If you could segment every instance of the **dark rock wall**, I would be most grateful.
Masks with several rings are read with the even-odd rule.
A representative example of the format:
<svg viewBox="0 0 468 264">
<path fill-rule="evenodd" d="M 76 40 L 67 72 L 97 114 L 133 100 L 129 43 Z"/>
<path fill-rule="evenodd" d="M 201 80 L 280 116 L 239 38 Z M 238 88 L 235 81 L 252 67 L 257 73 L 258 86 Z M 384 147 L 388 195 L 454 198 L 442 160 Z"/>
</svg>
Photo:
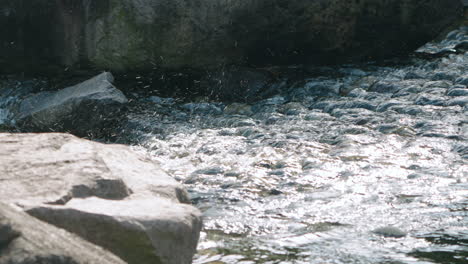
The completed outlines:
<svg viewBox="0 0 468 264">
<path fill-rule="evenodd" d="M 45 1 L 26 1 L 4 0 L 0 2 L 0 31 L 2 35 L 0 39 L 0 60 L 2 60 L 2 66 L 15 68 L 23 66 L 27 67 L 40 62 L 45 62 L 54 63 L 59 61 L 55 57 L 55 48 L 53 44 L 53 20 L 44 18 L 50 18 L 53 14 L 54 4 L 44 4 Z"/>
<path fill-rule="evenodd" d="M 107 0 L 94 1 L 90 0 L 55 0 L 51 1 L 41 0 L 0 0 L 0 31 L 2 35 L 0 39 L 0 61 L 3 72 L 12 72 L 24 70 L 30 70 L 43 72 L 56 71 L 63 67 L 79 64 L 87 65 L 87 54 L 88 45 L 85 41 L 86 31 L 89 23 L 106 9 Z"/>
<path fill-rule="evenodd" d="M 332 63 L 358 59 L 381 58 L 407 53 L 434 37 L 462 13 L 462 3 L 458 0 L 253 0 L 246 1 L 208 0 L 0 0 L 0 30 L 5 33 L 0 36 L 0 62 L 3 71 L 13 71 L 31 68 L 35 70 L 53 70 L 58 66 L 94 67 L 113 70 L 192 67 L 200 69 L 212 69 L 224 64 L 261 65 L 302 63 Z"/>
</svg>

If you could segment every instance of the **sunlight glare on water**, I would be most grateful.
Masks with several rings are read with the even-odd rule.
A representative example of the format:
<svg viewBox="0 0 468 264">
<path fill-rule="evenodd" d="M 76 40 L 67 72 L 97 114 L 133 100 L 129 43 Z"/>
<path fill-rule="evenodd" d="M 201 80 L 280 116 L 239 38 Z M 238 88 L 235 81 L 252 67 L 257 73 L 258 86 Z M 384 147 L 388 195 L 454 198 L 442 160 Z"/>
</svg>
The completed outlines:
<svg viewBox="0 0 468 264">
<path fill-rule="evenodd" d="M 450 39 L 427 45 L 417 52 L 430 54 L 431 59 L 415 57 L 395 63 L 351 65 L 312 68 L 303 79 L 280 80 L 287 86 L 276 94 L 251 103 L 230 103 L 199 99 L 188 102 L 177 98 L 165 98 L 136 93 L 128 106 L 128 117 L 115 137 L 118 143 L 132 144 L 136 150 L 149 154 L 168 173 L 187 187 L 194 205 L 204 213 L 204 226 L 194 264 L 299 263 L 326 264 L 468 264 L 468 54 L 466 46 L 468 27 L 450 33 Z M 0 127 L 9 118 L 4 106 L 16 100 L 4 92 L 0 102 Z M 145 78 L 138 76 L 138 84 L 146 87 Z"/>
<path fill-rule="evenodd" d="M 169 173 L 188 187 L 194 204 L 204 213 L 204 229 L 194 263 L 297 263 L 332 264 L 367 263 L 432 263 L 455 264 L 468 263 L 468 165 L 468 143 L 467 82 L 468 56 L 466 51 L 430 61 L 416 60 L 408 66 L 364 66 L 359 70 L 346 65 L 338 71 L 346 73 L 341 77 L 308 78 L 311 85 L 297 86 L 292 90 L 242 107 L 242 112 L 206 112 L 210 106 L 222 109 L 233 109 L 240 106 L 208 101 L 199 106 L 204 110 L 188 112 L 186 106 L 175 104 L 164 115 L 152 110 L 152 103 L 145 111 L 129 114 L 130 119 L 146 127 L 145 133 L 138 129 L 133 136 L 142 151 L 147 151 Z M 324 82 L 335 92 L 335 83 L 345 87 L 348 94 L 318 96 L 311 90 L 319 82 Z M 197 108 L 197 102 L 189 106 Z"/>
</svg>

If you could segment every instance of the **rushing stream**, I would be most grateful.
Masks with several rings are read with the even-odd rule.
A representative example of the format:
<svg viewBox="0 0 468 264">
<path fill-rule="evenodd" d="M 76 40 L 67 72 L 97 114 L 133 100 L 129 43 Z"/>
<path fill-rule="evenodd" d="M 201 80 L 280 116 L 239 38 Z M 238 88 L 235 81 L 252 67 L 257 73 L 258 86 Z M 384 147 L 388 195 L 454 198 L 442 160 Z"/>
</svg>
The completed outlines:
<svg viewBox="0 0 468 264">
<path fill-rule="evenodd" d="M 192 102 L 154 96 L 135 96 L 136 106 L 130 109 L 127 122 L 116 141 L 135 145 L 137 150 L 149 153 L 169 174 L 185 184 L 191 195 L 193 203 L 204 213 L 204 227 L 194 263 L 302 263 L 325 264 L 426 263 L 457 264 L 468 263 L 468 88 L 468 27 L 451 33 L 444 41 L 437 44 L 429 44 L 420 50 L 420 55 L 403 62 L 384 65 L 343 65 L 339 67 L 321 67 L 311 70 L 310 76 L 290 84 L 280 93 L 250 104 L 214 102 L 209 100 Z M 7 114 L 0 109 L 0 119 Z"/>
<path fill-rule="evenodd" d="M 147 151 L 168 172 L 188 187 L 194 204 L 204 212 L 205 226 L 194 263 L 408 263 L 468 263 L 468 54 L 465 49 L 468 42 L 467 28 L 451 33 L 442 43 L 427 45 L 419 51 L 427 55 L 445 53 L 443 57 L 429 60 L 415 58 L 401 65 L 384 66 L 366 65 L 315 69 L 316 74 L 290 85 L 284 92 L 252 104 L 226 104 L 210 101 L 179 103 L 170 98 L 151 97 L 139 98 L 138 109 L 131 112 L 125 135 L 143 151 Z"/>
</svg>

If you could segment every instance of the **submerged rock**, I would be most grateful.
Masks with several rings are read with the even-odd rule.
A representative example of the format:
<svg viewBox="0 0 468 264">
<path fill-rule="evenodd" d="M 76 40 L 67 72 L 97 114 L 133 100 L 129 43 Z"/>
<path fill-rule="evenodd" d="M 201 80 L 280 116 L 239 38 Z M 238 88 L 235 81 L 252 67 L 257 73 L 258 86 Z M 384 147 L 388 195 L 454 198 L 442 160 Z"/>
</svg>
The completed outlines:
<svg viewBox="0 0 468 264">
<path fill-rule="evenodd" d="M 159 0 L 45 1 L 17 0 L 1 0 L 0 5 L 0 24 L 2 28 L 0 39 L 0 64 L 3 70 L 13 71 L 26 68 L 43 71 L 63 65 L 80 67 L 90 65 L 113 70 L 193 67 L 199 69 L 217 69 L 220 65 L 239 64 L 265 65 L 283 63 L 327 63 L 351 59 L 380 58 L 409 52 L 433 38 L 462 14 L 462 4 L 460 0 L 390 0 L 386 1 L 374 0 L 351 1 L 347 0 L 266 0 L 232 1 L 208 0 L 195 2 L 182 0 L 163 1 Z"/>
<path fill-rule="evenodd" d="M 123 93 L 112 85 L 113 77 L 109 72 L 105 72 L 97 76 L 77 85 L 54 92 L 42 92 L 34 94 L 21 101 L 15 110 L 14 118 L 17 124 L 23 131 L 32 132 L 68 132 L 82 137 L 91 136 L 99 136 L 106 133 L 106 131 L 117 118 L 118 113 L 127 100 Z"/>
<path fill-rule="evenodd" d="M 114 255 L 62 229 L 53 226 L 38 220 L 26 214 L 19 209 L 4 203 L 0 203 L 0 264 L 14 264 L 43 263 L 66 264 L 85 264 L 89 263 L 112 264 L 123 264 L 126 263 Z"/>
<path fill-rule="evenodd" d="M 189 202 L 188 196 L 183 187 L 165 173 L 154 163 L 139 155 L 122 145 L 107 145 L 84 140 L 65 134 L 48 133 L 50 134 L 0 134 L 0 182 L 0 198 L 4 203 L 20 205 L 28 214 L 78 235 L 112 252 L 128 263 L 142 264 L 147 263 L 181 264 L 190 263 L 195 252 L 201 226 L 200 212 L 190 205 L 182 204 Z"/>
<path fill-rule="evenodd" d="M 387 226 L 385 227 L 378 228 L 372 231 L 374 233 L 380 235 L 384 237 L 401 238 L 406 236 L 408 234 L 396 227 L 391 226 Z"/>
</svg>

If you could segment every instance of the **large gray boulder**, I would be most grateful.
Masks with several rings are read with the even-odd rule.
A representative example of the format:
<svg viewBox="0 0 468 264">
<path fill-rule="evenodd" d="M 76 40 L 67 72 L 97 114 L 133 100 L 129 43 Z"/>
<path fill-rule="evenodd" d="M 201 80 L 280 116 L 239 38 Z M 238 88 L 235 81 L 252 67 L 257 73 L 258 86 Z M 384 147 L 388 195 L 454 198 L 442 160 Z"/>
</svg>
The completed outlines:
<svg viewBox="0 0 468 264">
<path fill-rule="evenodd" d="M 64 230 L 45 223 L 30 216 L 23 212 L 18 208 L 4 203 L 0 203 L 0 264 L 35 264 L 39 263 L 56 264 L 88 264 L 92 263 L 107 264 L 124 264 L 124 261 L 112 254 Z"/>
<path fill-rule="evenodd" d="M 17 124 L 23 131 L 34 132 L 68 132 L 82 137 L 91 136 L 101 136 L 119 118 L 118 113 L 127 100 L 123 93 L 112 85 L 114 79 L 111 73 L 105 72 L 93 78 L 68 88 L 53 92 L 42 92 L 31 95 L 21 101 L 15 111 L 14 118 Z"/>
<path fill-rule="evenodd" d="M 0 134 L 0 200 L 6 203 L 18 205 L 30 214 L 44 221 L 74 233 L 85 239 L 110 251 L 128 263 L 142 264 L 149 263 L 179 264 L 190 263 L 195 252 L 201 228 L 201 216 L 199 211 L 188 204 L 189 198 L 183 187 L 160 169 L 158 165 L 123 145 L 107 145 L 80 139 L 70 135 L 53 133 L 43 134 Z"/>
<path fill-rule="evenodd" d="M 117 70 L 191 67 L 201 69 L 214 69 L 223 64 L 251 64 L 260 65 L 300 63 L 326 63 L 367 58 L 381 58 L 409 52 L 433 38 L 462 14 L 462 2 L 458 0 L 362 0 L 358 1 L 342 0 L 243 0 L 234 1 L 214 0 L 104 0 L 96 1 L 84 0 L 62 1 L 24 0 L 0 0 L 0 65 L 4 71 L 31 68 L 35 70 L 45 70 L 50 66 L 95 66 L 105 69 Z"/>
</svg>

